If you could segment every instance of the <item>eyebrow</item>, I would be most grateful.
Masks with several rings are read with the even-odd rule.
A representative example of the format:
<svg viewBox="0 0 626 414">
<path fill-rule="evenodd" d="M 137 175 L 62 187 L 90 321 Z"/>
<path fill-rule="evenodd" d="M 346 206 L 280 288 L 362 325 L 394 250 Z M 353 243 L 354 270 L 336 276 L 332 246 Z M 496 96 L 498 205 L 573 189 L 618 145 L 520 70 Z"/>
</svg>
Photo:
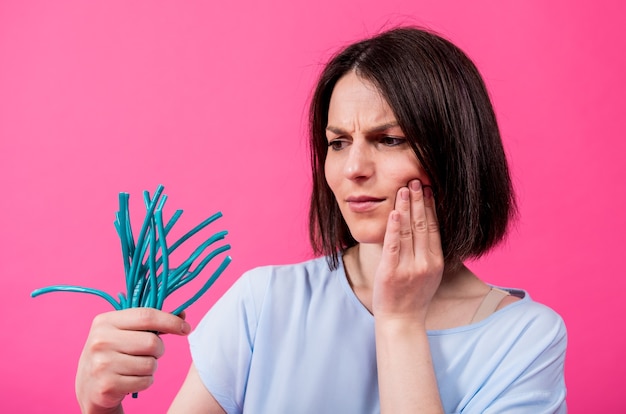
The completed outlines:
<svg viewBox="0 0 626 414">
<path fill-rule="evenodd" d="M 397 121 L 393 121 L 388 123 L 382 124 L 369 129 L 370 130 L 364 131 L 369 134 L 374 133 L 378 133 L 399 126 Z M 339 135 L 347 133 L 347 131 L 339 127 L 335 127 L 330 125 L 326 126 L 326 130 Z"/>
</svg>

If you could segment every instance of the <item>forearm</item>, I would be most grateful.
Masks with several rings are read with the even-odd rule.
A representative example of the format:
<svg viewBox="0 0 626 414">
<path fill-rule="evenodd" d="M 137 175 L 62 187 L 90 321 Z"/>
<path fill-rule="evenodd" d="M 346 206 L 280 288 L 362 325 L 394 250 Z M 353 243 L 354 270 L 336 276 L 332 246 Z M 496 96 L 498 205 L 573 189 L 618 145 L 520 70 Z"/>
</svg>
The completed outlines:
<svg viewBox="0 0 626 414">
<path fill-rule="evenodd" d="M 376 348 L 381 410 L 381 414 L 394 413 L 443 413 L 426 330 L 422 324 L 413 321 L 397 320 L 382 320 L 376 319 Z"/>
</svg>

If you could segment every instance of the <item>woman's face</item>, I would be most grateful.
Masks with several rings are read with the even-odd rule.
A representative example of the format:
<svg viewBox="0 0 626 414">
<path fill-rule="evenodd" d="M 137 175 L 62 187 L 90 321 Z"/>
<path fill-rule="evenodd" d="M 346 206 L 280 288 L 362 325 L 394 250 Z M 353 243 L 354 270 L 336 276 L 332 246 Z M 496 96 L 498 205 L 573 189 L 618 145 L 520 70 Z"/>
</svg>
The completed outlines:
<svg viewBox="0 0 626 414">
<path fill-rule="evenodd" d="M 328 184 L 334 194 L 342 214 L 354 238 L 360 243 L 382 243 L 389 214 L 394 208 L 397 190 L 413 179 L 420 179 L 424 185 L 430 184 L 429 180 L 400 128 L 390 107 L 372 83 L 359 77 L 352 71 L 339 79 L 331 95 L 326 132 L 329 145 L 325 166 L 325 175 Z"/>
</svg>

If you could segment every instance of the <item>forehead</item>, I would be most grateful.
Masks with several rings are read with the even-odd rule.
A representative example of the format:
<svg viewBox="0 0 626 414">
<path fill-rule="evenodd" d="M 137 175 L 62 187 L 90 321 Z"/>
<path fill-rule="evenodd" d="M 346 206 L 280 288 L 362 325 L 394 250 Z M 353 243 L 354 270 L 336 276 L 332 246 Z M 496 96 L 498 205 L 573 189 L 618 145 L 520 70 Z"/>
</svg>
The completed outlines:
<svg viewBox="0 0 626 414">
<path fill-rule="evenodd" d="M 338 80 L 332 92 L 329 104 L 328 124 L 340 126 L 346 124 L 350 124 L 355 122 L 378 123 L 382 122 L 387 123 L 395 121 L 395 117 L 393 111 L 376 86 L 370 81 L 357 75 L 353 70 Z"/>
</svg>

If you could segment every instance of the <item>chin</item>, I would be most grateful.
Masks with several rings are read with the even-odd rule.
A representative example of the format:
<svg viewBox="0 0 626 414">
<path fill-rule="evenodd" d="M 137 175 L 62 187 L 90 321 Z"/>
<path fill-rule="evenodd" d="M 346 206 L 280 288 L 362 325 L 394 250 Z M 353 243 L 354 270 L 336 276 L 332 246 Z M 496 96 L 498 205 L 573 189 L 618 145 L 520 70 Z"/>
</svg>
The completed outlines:
<svg viewBox="0 0 626 414">
<path fill-rule="evenodd" d="M 382 229 L 367 231 L 360 229 L 360 231 L 351 231 L 352 236 L 358 243 L 363 244 L 383 244 L 384 238 L 385 228 Z"/>
<path fill-rule="evenodd" d="M 348 215 L 344 215 L 344 218 L 352 236 L 358 243 L 371 244 L 382 244 L 384 240 L 384 236 L 386 231 L 387 219 L 388 214 L 378 214 L 367 217 L 361 216 L 356 217 Z"/>
</svg>

